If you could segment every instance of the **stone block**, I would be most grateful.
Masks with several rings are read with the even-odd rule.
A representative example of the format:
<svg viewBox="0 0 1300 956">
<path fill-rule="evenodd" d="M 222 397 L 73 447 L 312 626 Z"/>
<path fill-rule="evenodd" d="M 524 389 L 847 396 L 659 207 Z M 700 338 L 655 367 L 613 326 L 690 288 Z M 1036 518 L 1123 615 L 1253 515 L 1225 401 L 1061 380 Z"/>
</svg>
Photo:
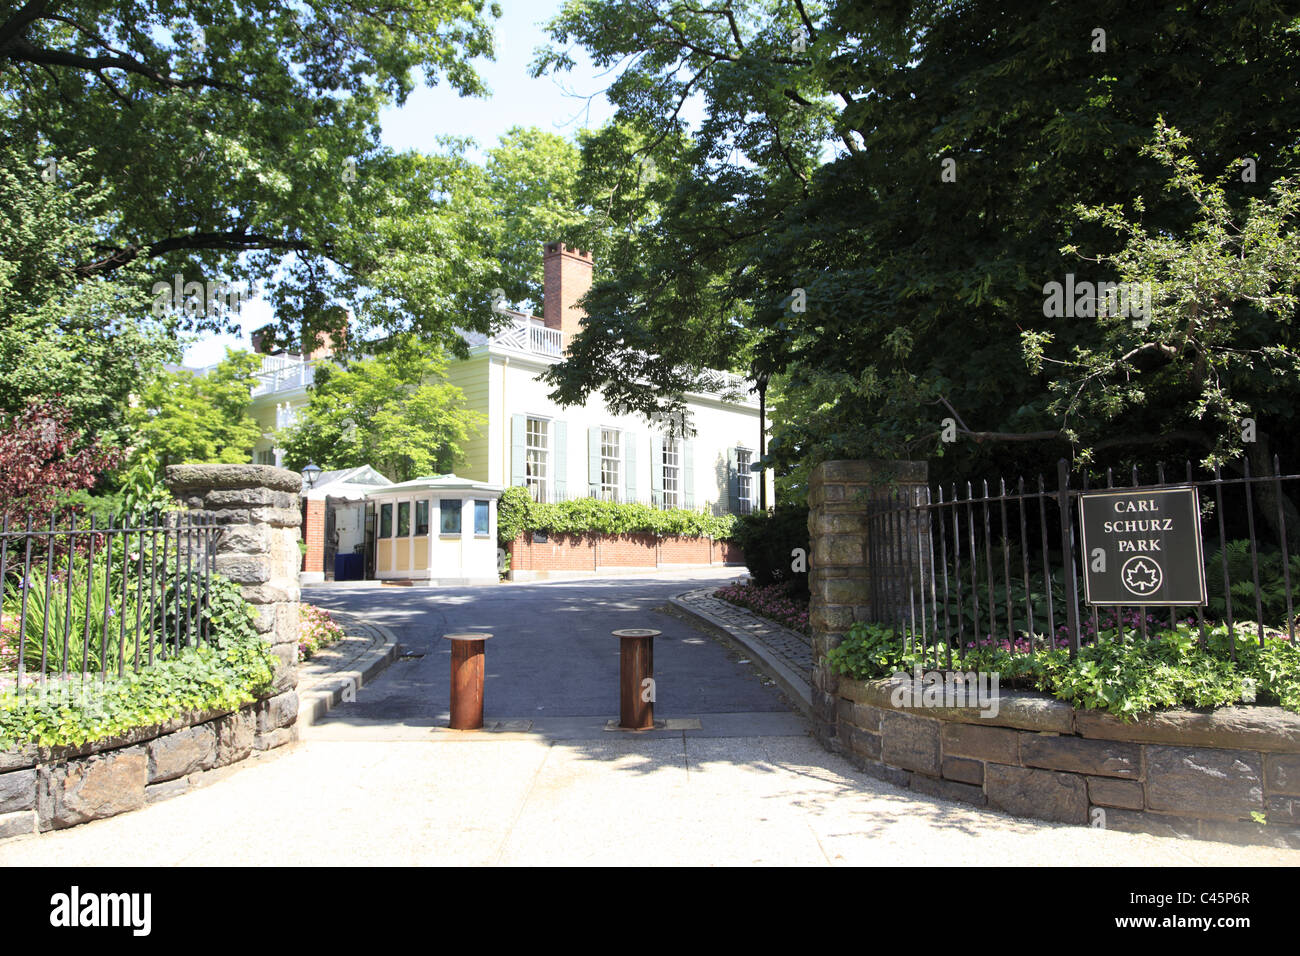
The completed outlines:
<svg viewBox="0 0 1300 956">
<path fill-rule="evenodd" d="M 881 739 L 880 735 L 861 730 L 851 725 L 841 724 L 838 728 L 837 735 L 847 748 L 854 753 L 872 760 L 879 760 L 881 756 Z"/>
<path fill-rule="evenodd" d="M 1199 832 L 1199 821 L 1186 817 L 1114 808 L 1104 808 L 1104 828 L 1120 832 L 1144 833 L 1162 837 L 1178 839 L 1197 839 Z"/>
<path fill-rule="evenodd" d="M 265 734 L 276 729 L 290 726 L 297 720 L 298 706 L 298 694 L 292 690 L 268 699 L 260 701 L 255 705 L 256 721 L 256 733 Z"/>
<path fill-rule="evenodd" d="M 937 777 L 941 772 L 940 761 L 939 721 L 896 712 L 887 712 L 882 716 L 881 725 L 882 760 L 887 764 Z"/>
<path fill-rule="evenodd" d="M 1104 776 L 1135 779 L 1141 776 L 1141 749 L 1138 745 L 1120 742 L 1081 739 L 1076 737 L 1026 733 L 1021 735 L 1020 748 L 1021 765 Z"/>
<path fill-rule="evenodd" d="M 0 774 L 0 814 L 5 814 L 33 809 L 36 804 L 37 780 L 37 770 L 32 768 Z"/>
<path fill-rule="evenodd" d="M 12 770 L 32 767 L 36 764 L 38 757 L 38 748 L 34 745 L 26 745 L 22 747 L 0 751 L 0 773 L 5 773 Z"/>
<path fill-rule="evenodd" d="M 1135 780 L 1124 780 L 1107 777 L 1087 776 L 1088 797 L 1092 804 L 1107 807 L 1140 810 L 1145 806 L 1143 785 Z"/>
<path fill-rule="evenodd" d="M 1265 785 L 1268 792 L 1295 796 L 1300 796 L 1300 754 L 1270 754 L 1265 754 Z"/>
<path fill-rule="evenodd" d="M 289 508 L 299 507 L 299 495 L 266 487 L 248 486 L 247 487 L 216 489 L 209 491 L 203 496 L 206 507 L 213 509 L 234 506 Z"/>
<path fill-rule="evenodd" d="M 220 548 L 223 553 L 260 554 L 269 552 L 271 544 L 271 529 L 263 525 L 235 525 L 226 529 L 221 537 Z"/>
<path fill-rule="evenodd" d="M 1148 809 L 1198 817 L 1236 820 L 1264 810 L 1262 758 L 1260 754 L 1246 751 L 1186 747 L 1146 746 L 1146 805 Z"/>
<path fill-rule="evenodd" d="M 170 491 L 179 498 L 196 493 L 201 495 L 212 490 L 251 487 L 264 487 L 296 494 L 301 491 L 302 481 L 301 474 L 267 465 L 239 464 L 193 464 L 189 465 L 168 465 L 165 470 L 165 481 Z"/>
<path fill-rule="evenodd" d="M 1016 766 L 1020 763 L 1019 750 L 1019 733 L 1012 729 L 961 723 L 948 723 L 943 725 L 941 740 L 944 754 L 971 758 Z"/>
<path fill-rule="evenodd" d="M 263 751 L 273 749 L 294 742 L 297 738 L 297 726 L 277 728 L 266 733 L 259 733 L 254 736 L 253 747 L 255 751 Z"/>
<path fill-rule="evenodd" d="M 1210 840 L 1237 845 L 1263 845 L 1284 848 L 1300 849 L 1300 828 L 1271 826 L 1262 825 L 1254 822 L 1201 819 L 1199 823 L 1198 837 L 1203 840 Z"/>
<path fill-rule="evenodd" d="M 984 780 L 984 764 L 977 760 L 961 757 L 944 756 L 942 760 L 942 776 L 946 779 L 972 785 L 978 787 L 982 787 Z"/>
<path fill-rule="evenodd" d="M 1300 826 L 1300 798 L 1278 795 L 1273 795 L 1268 797 L 1268 807 L 1266 814 L 1269 823 L 1297 826 Z"/>
<path fill-rule="evenodd" d="M 254 734 L 255 719 L 251 710 L 245 709 L 212 722 L 217 735 L 217 756 L 213 767 L 223 767 L 243 759 L 251 753 Z"/>
<path fill-rule="evenodd" d="M 217 735 L 211 724 L 202 724 L 154 739 L 147 746 L 149 768 L 148 783 L 155 784 L 211 768 L 215 762 L 217 750 Z"/>
<path fill-rule="evenodd" d="M 4 839 L 38 832 L 38 826 L 39 820 L 37 812 L 33 810 L 23 810 L 15 812 L 0 814 L 0 839 Z"/>
<path fill-rule="evenodd" d="M 981 806 L 987 805 L 987 798 L 981 787 L 946 779 L 939 779 L 915 772 L 911 778 L 910 786 L 913 791 L 934 797 Z"/>
<path fill-rule="evenodd" d="M 180 778 L 146 786 L 145 791 L 145 803 L 149 805 L 187 792 L 191 789 L 188 778 Z"/>
<path fill-rule="evenodd" d="M 1300 716 L 1278 707 L 1244 706 L 1217 709 L 1208 713 L 1181 709 L 1174 709 L 1146 714 L 1129 723 L 1105 712 L 1079 711 L 1076 715 L 1076 732 L 1085 737 L 1188 747 L 1202 747 L 1296 754 L 1300 752 Z"/>
<path fill-rule="evenodd" d="M 900 788 L 908 788 L 913 774 L 909 771 L 858 755 L 854 755 L 851 759 L 854 764 L 859 770 L 867 775 Z"/>
<path fill-rule="evenodd" d="M 245 584 L 258 585 L 267 582 L 272 575 L 266 561 L 259 557 L 236 554 L 219 554 L 215 561 L 217 573 L 237 584 Z"/>
<path fill-rule="evenodd" d="M 869 705 L 854 703 L 852 710 L 852 722 L 858 728 L 869 732 L 878 733 L 880 729 L 880 722 L 883 715 L 881 710 Z"/>
<path fill-rule="evenodd" d="M 255 507 L 249 509 L 247 513 L 249 522 L 266 524 L 273 528 L 299 529 L 302 519 L 300 511 L 295 508 Z"/>
<path fill-rule="evenodd" d="M 1018 816 L 1066 823 L 1083 824 L 1088 822 L 1088 800 L 1085 781 L 1081 776 L 1053 771 L 988 764 L 985 769 L 985 790 L 990 806 Z"/>
<path fill-rule="evenodd" d="M 59 829 L 137 809 L 144 805 L 148 771 L 148 759 L 144 745 L 127 749 L 75 759 L 64 764 L 41 767 L 38 795 L 38 809 L 41 829 Z"/>
</svg>

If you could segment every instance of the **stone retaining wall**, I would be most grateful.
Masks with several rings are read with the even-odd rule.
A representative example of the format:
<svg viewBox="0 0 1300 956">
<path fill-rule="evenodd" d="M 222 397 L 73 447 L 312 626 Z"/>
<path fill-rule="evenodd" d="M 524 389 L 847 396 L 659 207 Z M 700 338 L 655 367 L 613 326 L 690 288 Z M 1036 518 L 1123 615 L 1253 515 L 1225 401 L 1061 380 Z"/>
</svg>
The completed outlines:
<svg viewBox="0 0 1300 956">
<path fill-rule="evenodd" d="M 168 487 L 177 499 L 223 528 L 217 540 L 216 571 L 236 584 L 256 612 L 255 628 L 277 656 L 272 696 L 236 711 L 191 714 L 76 748 L 27 748 L 0 753 L 0 838 L 62 828 L 124 812 L 185 791 L 212 778 L 213 774 L 251 755 L 295 740 L 298 705 L 296 663 L 299 624 L 300 502 L 301 476 L 269 465 L 171 465 L 165 470 Z"/>
<path fill-rule="evenodd" d="M 297 711 L 296 692 L 259 701 L 234 712 L 196 713 L 75 748 L 25 748 L 0 754 L 0 839 L 64 828 L 134 810 L 204 785 L 225 775 L 225 770 L 256 752 L 273 748 L 292 738 Z"/>
<path fill-rule="evenodd" d="M 818 738 L 869 774 L 928 795 L 999 809 L 1017 816 L 1166 836 L 1300 848 L 1300 716 L 1274 707 L 1237 707 L 1208 712 L 1170 709 L 1128 723 L 1105 713 L 1077 710 L 1062 701 L 1029 692 L 1002 692 L 997 716 L 982 717 L 978 708 L 895 707 L 892 702 L 893 680 L 861 681 L 838 677 L 832 717 L 815 721 Z M 1262 825 L 1251 814 L 1263 814 Z"/>
</svg>

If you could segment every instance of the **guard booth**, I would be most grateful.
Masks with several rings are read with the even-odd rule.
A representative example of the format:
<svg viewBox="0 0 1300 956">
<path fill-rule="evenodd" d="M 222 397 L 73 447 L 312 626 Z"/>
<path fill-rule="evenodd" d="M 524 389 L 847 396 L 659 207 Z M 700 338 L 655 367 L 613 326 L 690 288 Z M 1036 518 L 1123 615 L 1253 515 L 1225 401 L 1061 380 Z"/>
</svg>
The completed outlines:
<svg viewBox="0 0 1300 956">
<path fill-rule="evenodd" d="M 374 509 L 374 577 L 380 580 L 397 580 L 443 584 L 484 584 L 497 582 L 497 504 L 503 488 L 450 474 L 420 478 L 367 492 L 367 510 Z"/>
<path fill-rule="evenodd" d="M 307 584 L 333 580 L 361 580 L 367 577 L 366 493 L 377 487 L 390 486 L 393 482 L 370 466 L 359 467 L 321 472 L 310 487 L 304 487 L 302 494 L 304 518 L 303 539 L 308 546 L 308 563 L 300 577 L 300 583 Z"/>
</svg>

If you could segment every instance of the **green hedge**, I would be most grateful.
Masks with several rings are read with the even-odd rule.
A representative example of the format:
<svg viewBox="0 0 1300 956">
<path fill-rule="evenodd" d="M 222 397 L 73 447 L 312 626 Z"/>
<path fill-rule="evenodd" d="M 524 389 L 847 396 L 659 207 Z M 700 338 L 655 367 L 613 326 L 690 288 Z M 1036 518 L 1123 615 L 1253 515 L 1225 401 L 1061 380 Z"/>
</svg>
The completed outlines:
<svg viewBox="0 0 1300 956">
<path fill-rule="evenodd" d="M 33 688 L 19 695 L 13 688 L 0 694 L 0 750 L 33 742 L 44 747 L 73 746 L 120 735 L 135 728 L 160 723 L 193 711 L 234 710 L 271 692 L 277 658 L 255 630 L 255 613 L 242 598 L 237 585 L 214 576 L 205 613 L 212 641 L 199 647 L 185 648 L 176 656 L 102 683 L 92 677 L 82 690 L 79 680 Z"/>
<path fill-rule="evenodd" d="M 719 540 L 732 538 L 736 518 L 732 515 L 715 515 L 683 509 L 656 509 L 644 504 L 611 502 L 594 498 L 581 498 L 558 503 L 536 503 L 524 487 L 511 487 L 504 492 L 498 505 L 498 538 L 503 546 L 525 533 L 538 531 L 550 534 L 578 534 L 590 533 L 614 535 L 648 533 L 664 536 L 709 537 Z"/>
</svg>

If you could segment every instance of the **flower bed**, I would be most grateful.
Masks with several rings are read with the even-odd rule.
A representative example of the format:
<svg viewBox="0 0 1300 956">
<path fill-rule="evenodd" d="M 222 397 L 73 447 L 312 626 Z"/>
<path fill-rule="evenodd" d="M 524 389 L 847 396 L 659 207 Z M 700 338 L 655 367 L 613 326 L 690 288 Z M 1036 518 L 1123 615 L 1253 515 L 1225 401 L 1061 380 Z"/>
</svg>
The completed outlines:
<svg viewBox="0 0 1300 956">
<path fill-rule="evenodd" d="M 1103 628 L 1082 642 L 1076 660 L 1070 660 L 1067 644 L 1059 634 L 1050 647 L 1042 636 L 1035 639 L 1032 650 L 1027 639 L 1017 638 L 1013 646 L 1005 638 L 968 643 L 964 657 L 953 648 L 950 665 L 958 670 L 998 674 L 1003 685 L 1045 692 L 1081 710 L 1104 710 L 1126 719 L 1161 708 L 1178 707 L 1216 708 L 1245 703 L 1276 705 L 1300 713 L 1300 647 L 1276 635 L 1260 646 L 1253 623 L 1237 622 L 1231 637 L 1225 624 L 1209 626 L 1204 648 L 1194 621 L 1156 627 L 1154 618 L 1148 618 L 1148 638 L 1142 639 L 1131 616 L 1126 618 L 1124 630 Z M 938 651 L 932 637 L 926 647 L 917 635 L 912 639 L 887 627 L 858 622 L 826 657 L 832 672 L 861 681 L 948 664 L 948 654 Z"/>
<path fill-rule="evenodd" d="M 298 649 L 298 660 L 301 662 L 309 659 L 320 650 L 340 641 L 346 636 L 344 630 L 326 610 L 305 603 L 300 605 L 300 623 Z"/>
<path fill-rule="evenodd" d="M 724 586 L 715 592 L 715 596 L 730 603 L 746 608 L 787 628 L 809 636 L 810 632 L 808 599 L 791 597 L 784 584 L 760 585 L 749 582 Z"/>
</svg>

